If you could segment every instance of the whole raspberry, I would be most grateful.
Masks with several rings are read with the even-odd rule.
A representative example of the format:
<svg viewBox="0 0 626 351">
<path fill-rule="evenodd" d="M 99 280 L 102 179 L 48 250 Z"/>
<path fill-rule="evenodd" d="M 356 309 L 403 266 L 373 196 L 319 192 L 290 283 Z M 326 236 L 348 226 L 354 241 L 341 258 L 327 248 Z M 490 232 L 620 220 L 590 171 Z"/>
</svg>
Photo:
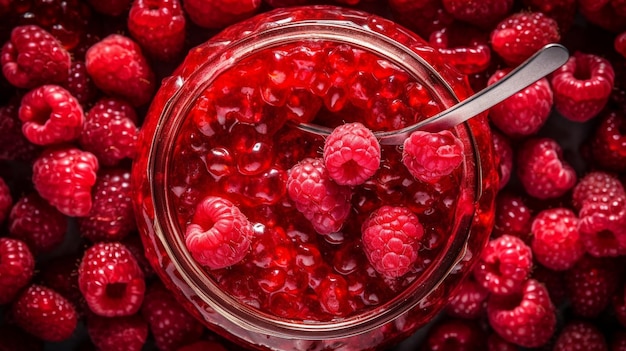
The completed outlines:
<svg viewBox="0 0 626 351">
<path fill-rule="evenodd" d="M 609 32 L 617 33 L 626 30 L 626 23 L 624 20 L 624 16 L 620 15 L 613 4 L 623 0 L 579 0 L 579 11 L 587 22 L 595 25 Z"/>
<path fill-rule="evenodd" d="M 208 350 L 215 351 L 229 351 L 222 345 L 216 341 L 208 341 L 202 340 L 184 346 L 177 349 L 177 351 L 204 351 Z"/>
<path fill-rule="evenodd" d="M 8 238 L 0 238 L 0 305 L 6 304 L 12 300 L 20 290 L 28 284 L 33 275 L 35 262 L 31 252 L 25 243 L 19 240 Z"/>
<path fill-rule="evenodd" d="M 99 0 L 88 0 L 91 6 L 97 11 L 103 14 L 111 16 L 118 16 L 123 14 L 129 9 L 131 0 L 105 0 L 107 1 Z"/>
<path fill-rule="evenodd" d="M 17 26 L 12 30 L 10 40 L 2 47 L 1 60 L 3 73 L 7 80 L 16 87 L 29 89 L 43 84 L 60 83 L 66 80 L 69 74 L 71 60 L 70 55 L 52 35 L 43 29 L 35 25 Z"/>
<path fill-rule="evenodd" d="M 85 251 L 78 270 L 78 279 L 79 287 L 91 311 L 101 316 L 109 317 L 118 316 L 128 316 L 136 313 L 141 306 L 144 297 L 145 283 L 143 274 L 131 252 L 119 243 L 97 243 Z"/>
<path fill-rule="evenodd" d="M 594 162 L 600 167 L 605 170 L 617 172 L 622 172 L 626 171 L 626 115 L 620 111 L 611 111 L 609 110 L 601 115 L 602 120 L 593 134 L 590 147 Z"/>
<path fill-rule="evenodd" d="M 73 333 L 77 325 L 77 315 L 73 305 L 69 301 L 53 290 L 42 286 L 33 284 L 21 293 L 14 302 L 12 306 L 12 313 L 16 324 L 31 334 L 45 341 L 57 342 L 68 339 Z"/>
<path fill-rule="evenodd" d="M 504 18 L 509 12 L 513 5 L 513 0 L 495 0 L 479 1 L 451 0 L 443 0 L 442 2 L 444 7 L 455 19 L 467 22 L 480 27 L 490 28 Z"/>
<path fill-rule="evenodd" d="M 450 298 L 446 310 L 447 314 L 454 317 L 469 319 L 476 319 L 484 315 L 486 301 L 489 295 L 489 292 L 476 282 L 472 275 L 469 275 L 460 285 L 457 289 L 458 289 Z"/>
<path fill-rule="evenodd" d="M 115 351 L 119 350 L 138 351 L 142 350 L 148 335 L 148 325 L 141 315 L 137 314 L 131 316 L 115 317 L 104 317 L 93 314 L 89 314 L 87 320 L 87 331 L 90 338 L 100 351 Z"/>
<path fill-rule="evenodd" d="M 615 262 L 608 258 L 596 258 L 585 254 L 572 268 L 565 272 L 565 282 L 572 311 L 579 316 L 591 318 L 598 316 L 609 304 L 614 293 L 617 291 L 620 272 Z"/>
<path fill-rule="evenodd" d="M 169 291 L 165 289 L 159 281 L 155 281 L 147 290 L 141 310 L 141 314 L 148 323 L 156 345 L 159 350 L 166 351 L 174 351 L 183 346 L 199 340 L 204 330 L 203 326 L 182 307 L 175 299 Z"/>
<path fill-rule="evenodd" d="M 122 159 L 135 157 L 136 151 L 136 146 L 138 134 L 137 121 L 137 116 L 133 107 L 128 103 L 122 100 L 113 98 L 102 98 L 96 102 L 92 108 L 87 112 L 85 122 L 79 140 L 81 147 L 86 151 L 93 153 L 98 159 L 101 164 L 107 166 L 114 166 L 119 163 Z"/>
<path fill-rule="evenodd" d="M 141 106 L 150 101 L 155 88 L 155 77 L 153 72 L 142 52 L 138 44 L 128 37 L 116 34 L 112 34 L 90 47 L 85 56 L 86 69 L 96 86 L 106 93 L 127 100 L 135 106 Z"/>
<path fill-rule="evenodd" d="M 19 119 L 18 111 L 20 106 L 12 101 L 6 105 L 0 107 L 0 160 L 19 161 L 31 161 L 37 156 L 40 151 L 38 147 L 27 140 L 22 132 L 22 123 Z"/>
<path fill-rule="evenodd" d="M 13 200 L 11 196 L 10 190 L 4 179 L 0 177 L 0 224 L 2 224 L 7 217 L 13 203 Z"/>
<path fill-rule="evenodd" d="M 222 28 L 239 21 L 252 16 L 261 6 L 261 0 L 185 0 L 183 4 L 185 11 L 193 23 L 201 27 L 210 28 Z"/>
<path fill-rule="evenodd" d="M 483 350 L 487 347 L 484 333 L 476 322 L 468 320 L 456 319 L 448 319 L 434 325 L 429 331 L 423 346 L 422 351 L 464 351 Z"/>
<path fill-rule="evenodd" d="M 82 108 L 78 100 L 62 87 L 55 85 L 44 85 L 28 92 L 22 99 L 19 111 L 19 118 L 23 122 L 22 130 L 26 138 L 33 143 L 39 145 L 48 145 L 71 141 L 79 137 L 84 121 L 84 116 Z"/>
<path fill-rule="evenodd" d="M 613 175 L 602 172 L 591 172 L 581 179 L 574 189 L 572 197 L 572 201 L 580 217 L 579 229 L 582 241 L 586 251 L 594 256 L 617 256 L 626 252 L 626 193 L 620 181 Z"/>
<path fill-rule="evenodd" d="M 547 44 L 559 42 L 560 38 L 559 29 L 557 23 L 552 19 L 539 12 L 522 12 L 511 15 L 499 23 L 491 33 L 491 42 L 493 50 L 505 60 L 510 66 L 515 66 L 521 63 Z"/>
<path fill-rule="evenodd" d="M 523 0 L 523 4 L 533 12 L 540 12 L 556 21 L 561 32 L 564 33 L 568 31 L 573 24 L 577 11 L 577 0 Z"/>
<path fill-rule="evenodd" d="M 323 156 L 327 172 L 332 179 L 339 185 L 348 185 L 353 186 L 361 184 L 374 175 L 380 166 L 381 152 L 380 144 L 372 132 L 360 123 L 348 123 L 335 128 L 331 134 L 326 138 L 324 146 Z"/>
<path fill-rule="evenodd" d="M 491 295 L 487 304 L 487 311 L 489 323 L 496 333 L 506 341 L 525 347 L 537 347 L 546 343 L 554 333 L 556 322 L 556 314 L 555 309 L 549 297 L 546 287 L 535 280 L 529 279 L 524 283 L 520 292 L 512 295 Z"/>
<path fill-rule="evenodd" d="M 535 134 L 544 125 L 550 114 L 553 103 L 553 92 L 547 79 L 542 78 L 491 108 L 489 114 L 491 121 L 506 135 L 512 137 L 520 137 Z M 492 85 L 506 75 L 511 69 L 497 70 L 489 79 L 488 85 Z"/>
<path fill-rule="evenodd" d="M 68 91 L 84 106 L 91 104 L 98 93 L 98 91 L 90 76 L 88 75 L 85 63 L 82 61 L 73 60 L 70 67 L 70 72 L 67 80 L 60 84 Z"/>
<path fill-rule="evenodd" d="M 136 227 L 134 214 L 132 206 L 130 179 L 130 172 L 122 169 L 107 169 L 99 174 L 92 191 L 93 200 L 93 204 L 89 213 L 84 217 L 78 219 L 80 234 L 84 237 L 93 242 L 104 241 L 118 241 L 123 239 Z"/>
<path fill-rule="evenodd" d="M 492 139 L 494 151 L 495 162 L 497 166 L 499 178 L 499 190 L 503 189 L 509 182 L 513 168 L 513 150 L 508 138 L 504 136 L 496 130 L 492 130 Z"/>
<path fill-rule="evenodd" d="M 417 216 L 406 207 L 383 206 L 372 213 L 367 220 L 363 223 L 361 228 L 363 249 L 369 261 L 379 273 L 385 276 L 394 278 L 402 276 L 411 270 L 413 265 L 417 259 L 421 245 L 420 240 L 424 234 L 424 230 Z"/>
<path fill-rule="evenodd" d="M 506 192 L 500 192 L 497 196 L 496 200 L 495 215 L 495 221 L 492 233 L 492 237 L 498 237 L 506 234 L 515 236 L 520 238 L 525 242 L 530 244 L 530 238 L 532 219 L 532 214 L 530 209 L 522 197 Z"/>
<path fill-rule="evenodd" d="M 35 162 L 33 166 L 33 181 L 35 188 L 41 196 L 63 213 L 69 216 L 84 216 L 88 214 L 92 205 L 91 190 L 96 180 L 96 173 L 98 169 L 98 162 L 96 157 L 92 154 L 70 146 L 61 146 L 54 148 L 50 148 L 44 151 Z"/>
<path fill-rule="evenodd" d="M 532 251 L 535 259 L 549 269 L 560 271 L 570 269 L 575 263 L 585 252 L 578 230 L 578 219 L 574 213 L 570 210 L 565 208 L 555 208 L 542 211 L 534 218 L 531 229 L 533 237 L 532 240 Z"/>
<path fill-rule="evenodd" d="M 615 37 L 614 42 L 614 48 L 616 52 L 617 52 L 625 58 L 626 58 L 626 31 L 622 32 L 622 33 Z"/>
<path fill-rule="evenodd" d="M 351 192 L 350 188 L 336 184 L 330 177 L 322 159 L 306 158 L 291 168 L 286 185 L 290 199 L 294 202 L 296 207 L 312 224 L 315 230 L 321 234 L 329 234 L 340 230 L 349 214 L 351 206 L 350 202 Z"/>
<path fill-rule="evenodd" d="M 567 324 L 560 333 L 554 346 L 553 351 L 606 351 L 608 348 L 604 335 L 591 323 L 583 321 L 572 321 Z"/>
<path fill-rule="evenodd" d="M 541 199 L 546 199 L 559 197 L 563 195 L 573 187 L 577 181 L 577 177 L 573 168 L 563 159 L 561 146 L 554 140 L 549 138 L 535 138 L 527 141 L 523 144 L 519 153 L 517 166 L 518 170 L 518 175 L 527 193 L 531 196 Z"/>
<path fill-rule="evenodd" d="M 134 0 L 128 16 L 128 29 L 133 38 L 143 47 L 148 54 L 160 60 L 169 61 L 178 57 L 183 48 L 185 40 L 185 32 L 186 20 L 179 0 Z"/>
<path fill-rule="evenodd" d="M 34 192 L 20 198 L 12 208 L 9 219 L 9 232 L 10 236 L 24 241 L 35 254 L 50 252 L 59 246 L 65 238 L 68 227 L 68 218 Z"/>
<path fill-rule="evenodd" d="M 551 84 L 553 89 L 555 101 L 555 107 L 560 114 L 573 121 L 584 122 L 596 116 L 605 106 L 613 88 L 615 73 L 611 64 L 607 59 L 591 54 L 586 54 L 579 52 L 575 52 L 568 61 L 551 75 Z"/>
<path fill-rule="evenodd" d="M 185 236 L 185 245 L 197 262 L 212 269 L 228 267 L 241 261 L 248 253 L 250 249 L 250 240 L 253 235 L 253 228 L 245 215 L 231 201 L 218 197 L 209 196 L 204 199 L 196 206 L 196 210 L 190 224 L 187 225 Z"/>
<path fill-rule="evenodd" d="M 464 161 L 464 149 L 462 141 L 449 131 L 445 130 L 437 133 L 433 133 L 421 131 L 413 132 L 410 137 L 405 140 L 402 157 L 402 162 L 416 179 L 433 184 L 441 178 L 452 173 Z"/>
<path fill-rule="evenodd" d="M 502 295 L 512 294 L 518 292 L 529 276 L 532 268 L 532 253 L 530 248 L 520 239 L 514 236 L 508 235 L 504 235 L 490 241 L 487 246 L 482 252 L 473 272 L 477 282 L 493 294 Z"/>
</svg>

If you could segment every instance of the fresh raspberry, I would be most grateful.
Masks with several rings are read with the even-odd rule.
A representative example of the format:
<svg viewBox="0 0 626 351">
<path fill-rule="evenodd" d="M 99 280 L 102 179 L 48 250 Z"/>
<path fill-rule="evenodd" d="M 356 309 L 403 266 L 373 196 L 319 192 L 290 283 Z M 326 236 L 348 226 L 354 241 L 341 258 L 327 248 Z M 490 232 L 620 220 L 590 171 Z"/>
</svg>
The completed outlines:
<svg viewBox="0 0 626 351">
<path fill-rule="evenodd" d="M 533 12 L 541 12 L 548 17 L 553 18 L 557 23 L 561 33 L 567 32 L 573 24 L 577 10 L 577 0 L 523 0 L 523 4 Z"/>
<path fill-rule="evenodd" d="M 532 214 L 530 209 L 522 197 L 506 192 L 502 192 L 497 195 L 495 207 L 495 221 L 492 233 L 492 237 L 498 237 L 507 234 L 518 237 L 528 244 L 530 244 L 530 238 L 532 219 Z"/>
<path fill-rule="evenodd" d="M 164 288 L 160 281 L 156 281 L 147 290 L 143 305 L 141 309 L 141 314 L 148 323 L 158 349 L 164 351 L 174 351 L 183 346 L 199 340 L 204 330 L 203 326 L 184 309 L 174 298 L 171 293 Z"/>
<path fill-rule="evenodd" d="M 604 335 L 591 323 L 583 321 L 572 321 L 567 324 L 560 333 L 554 346 L 553 351 L 606 351 L 608 348 Z"/>
<path fill-rule="evenodd" d="M 604 172 L 591 172 L 581 179 L 574 189 L 572 197 L 572 201 L 578 212 L 580 220 L 579 229 L 582 241 L 586 251 L 594 256 L 617 256 L 626 252 L 626 193 L 620 181 L 612 175 Z"/>
<path fill-rule="evenodd" d="M 402 157 L 402 162 L 416 179 L 429 183 L 434 183 L 443 177 L 450 174 L 463 162 L 464 156 L 464 149 L 462 141 L 449 131 L 445 130 L 437 133 L 433 133 L 421 131 L 413 132 L 410 137 L 405 140 Z"/>
<path fill-rule="evenodd" d="M 91 78 L 87 73 L 86 64 L 82 61 L 73 60 L 71 64 L 69 76 L 66 81 L 62 82 L 61 85 L 84 106 L 88 105 L 94 100 L 98 93 L 97 89 Z"/>
<path fill-rule="evenodd" d="M 42 286 L 33 284 L 20 294 L 14 302 L 12 306 L 12 313 L 15 320 L 16 324 L 31 334 L 45 341 L 57 342 L 68 339 L 73 333 L 76 328 L 78 318 L 73 305 L 62 296 L 53 290 Z"/>
<path fill-rule="evenodd" d="M 106 93 L 127 100 L 135 106 L 141 106 L 150 101 L 155 88 L 155 77 L 138 44 L 128 37 L 116 34 L 112 34 L 92 46 L 86 53 L 85 61 L 87 70 L 96 86 Z"/>
<path fill-rule="evenodd" d="M 531 229 L 533 237 L 532 242 L 532 251 L 535 258 L 542 264 L 548 268 L 559 271 L 566 270 L 572 267 L 578 259 L 583 256 L 585 250 L 579 235 L 578 228 L 578 219 L 574 213 L 569 209 L 565 208 L 555 208 L 542 211 L 534 218 Z"/>
<path fill-rule="evenodd" d="M 444 7 L 455 19 L 467 22 L 480 27 L 490 28 L 495 24 L 502 20 L 509 12 L 513 5 L 513 0 L 492 0 L 482 1 L 450 0 L 443 0 L 442 2 Z"/>
<path fill-rule="evenodd" d="M 326 169 L 330 177 L 339 185 L 349 185 L 351 186 L 360 185 L 376 173 L 380 165 L 381 153 L 381 147 L 373 132 L 360 123 L 348 123 L 335 128 L 331 134 L 326 138 L 324 146 L 323 156 Z"/>
<path fill-rule="evenodd" d="M 33 25 L 17 26 L 12 30 L 10 40 L 2 47 L 1 58 L 3 74 L 10 83 L 19 88 L 33 88 L 39 85 L 53 83 L 60 83 L 66 80 L 69 74 L 71 60 L 70 55 L 52 35 L 40 27 Z"/>
<path fill-rule="evenodd" d="M 322 159 L 305 158 L 289 170 L 289 177 L 286 185 L 289 196 L 297 208 L 312 224 L 315 230 L 321 234 L 329 234 L 340 230 L 349 214 L 351 206 L 350 201 L 351 193 L 350 188 L 336 184 L 330 177 Z"/>
<path fill-rule="evenodd" d="M 563 159 L 561 146 L 554 140 L 549 138 L 537 138 L 528 140 L 524 143 L 518 156 L 518 175 L 527 193 L 532 196 L 541 199 L 546 199 L 559 197 L 563 195 L 573 187 L 577 181 L 577 177 L 574 169 Z"/>
<path fill-rule="evenodd" d="M 90 314 L 87 319 L 87 331 L 90 338 L 100 351 L 115 351 L 119 350 L 138 351 L 142 350 L 148 335 L 148 325 L 141 315 L 137 314 L 131 316 L 115 317 L 104 317 L 94 314 Z"/>
<path fill-rule="evenodd" d="M 532 253 L 530 248 L 519 238 L 511 235 L 504 235 L 490 241 L 487 246 L 483 251 L 474 269 L 474 276 L 477 282 L 491 293 L 499 295 L 506 295 L 515 293 L 519 291 L 529 276 L 532 268 Z"/>
<path fill-rule="evenodd" d="M 520 137 L 535 134 L 544 125 L 550 114 L 553 103 L 553 93 L 547 78 L 542 78 L 491 108 L 489 114 L 491 121 L 506 135 L 512 137 Z M 511 69 L 497 70 L 488 80 L 488 85 L 491 85 L 503 78 Z"/>
<path fill-rule="evenodd" d="M 8 238 L 0 238 L 0 305 L 6 304 L 12 300 L 20 290 L 28 284 L 33 275 L 35 262 L 31 252 L 25 243 L 19 240 Z"/>
<path fill-rule="evenodd" d="M 10 214 L 9 221 L 9 232 L 10 236 L 25 241 L 29 247 L 36 254 L 49 252 L 55 249 L 64 241 L 68 228 L 68 221 L 67 217 L 43 199 L 35 192 L 33 192 L 19 199 L 13 207 Z"/>
<path fill-rule="evenodd" d="M 508 183 L 510 179 L 513 168 L 513 150 L 508 138 L 504 136 L 499 132 L 495 130 L 492 130 L 492 139 L 494 150 L 494 156 L 498 171 L 499 179 L 499 190 L 503 189 Z"/>
<path fill-rule="evenodd" d="M 579 52 L 575 52 L 568 61 L 551 75 L 551 80 L 555 101 L 555 107 L 560 114 L 573 121 L 584 122 L 596 116 L 605 106 L 613 88 L 615 73 L 611 64 L 607 59 L 591 54 L 586 54 Z"/>
<path fill-rule="evenodd" d="M 487 341 L 487 351 L 517 351 L 519 350 L 518 346 L 505 340 L 496 333 L 493 333 L 488 336 Z"/>
<path fill-rule="evenodd" d="M 489 295 L 489 292 L 476 282 L 472 275 L 469 275 L 460 285 L 457 289 L 458 289 L 450 298 L 446 310 L 447 314 L 454 317 L 469 319 L 476 319 L 484 315 L 486 302 Z"/>
<path fill-rule="evenodd" d="M 19 119 L 18 111 L 20 106 L 15 103 L 11 102 L 9 104 L 0 107 L 0 160 L 19 161 L 31 161 L 39 154 L 39 148 L 27 140 L 22 132 L 22 123 Z"/>
<path fill-rule="evenodd" d="M 33 181 L 35 188 L 41 196 L 63 213 L 69 216 L 84 216 L 88 214 L 92 205 L 91 190 L 96 181 L 96 173 L 98 169 L 98 160 L 94 155 L 70 146 L 62 146 L 45 150 L 33 164 Z"/>
<path fill-rule="evenodd" d="M 119 16 L 126 12 L 130 7 L 131 0 L 107 0 L 105 1 L 101 0 L 88 0 L 89 4 L 98 12 L 111 16 Z"/>
<path fill-rule="evenodd" d="M 624 16 L 620 16 L 611 3 L 611 0 L 579 0 L 579 8 L 583 18 L 589 23 L 611 32 L 617 33 L 626 30 L 626 21 L 624 21 Z"/>
<path fill-rule="evenodd" d="M 491 295 L 487 304 L 487 311 L 489 323 L 496 333 L 506 341 L 525 347 L 537 347 L 546 343 L 554 333 L 556 322 L 556 314 L 555 309 L 549 297 L 546 287 L 535 280 L 529 279 L 523 284 L 521 292 L 511 295 Z"/>
<path fill-rule="evenodd" d="M 25 332 L 24 330 L 14 325 L 6 324 L 2 324 L 0 327 L 0 351 L 16 351 L 20 350 L 37 351 L 44 351 L 44 346 L 42 341 Z"/>
<path fill-rule="evenodd" d="M 445 61 L 452 65 L 462 73 L 468 75 L 484 71 L 489 65 L 491 61 L 491 50 L 488 44 L 488 38 L 483 33 L 468 25 L 453 24 L 433 32 L 429 38 L 429 44 L 436 49 Z"/>
<path fill-rule="evenodd" d="M 614 38 L 614 48 L 616 52 L 617 52 L 625 58 L 626 58 L 626 31 L 625 31 Z"/>
<path fill-rule="evenodd" d="M 253 235 L 253 228 L 245 215 L 232 202 L 219 197 L 209 196 L 199 202 L 190 224 L 186 227 L 185 241 L 187 248 L 197 262 L 212 269 L 228 267 L 239 262 L 246 256 L 250 249 L 250 240 Z"/>
<path fill-rule="evenodd" d="M 92 191 L 93 200 L 93 204 L 89 213 L 84 217 L 78 219 L 80 234 L 92 242 L 105 241 L 118 241 L 123 239 L 136 227 L 131 196 L 130 177 L 130 172 L 122 169 L 108 169 L 99 174 Z"/>
<path fill-rule="evenodd" d="M 609 304 L 613 295 L 618 289 L 619 274 L 620 274 L 615 262 L 607 258 L 596 258 L 585 254 L 570 270 L 565 272 L 565 281 L 571 308 L 576 315 L 591 318 L 598 316 Z"/>
<path fill-rule="evenodd" d="M 71 141 L 79 137 L 84 121 L 84 116 L 82 108 L 78 100 L 62 87 L 55 85 L 44 85 L 28 92 L 22 99 L 19 111 L 19 118 L 23 122 L 22 130 L 27 139 L 35 144 L 42 145 L 56 144 Z"/>
<path fill-rule="evenodd" d="M 78 270 L 78 277 L 79 287 L 91 311 L 101 316 L 109 317 L 120 316 L 128 316 L 136 313 L 141 306 L 144 297 L 145 283 L 143 274 L 131 252 L 119 243 L 97 243 L 85 251 Z"/>
<path fill-rule="evenodd" d="M 434 325 L 429 331 L 421 351 L 464 351 L 483 350 L 487 347 L 484 333 L 476 322 L 470 320 L 454 319 L 448 319 Z"/>
<path fill-rule="evenodd" d="M 179 0 L 136 0 L 133 3 L 128 16 L 128 29 L 133 38 L 145 49 L 148 54 L 160 60 L 169 61 L 178 57 L 183 48 L 185 40 L 185 30 L 186 20 Z"/>
<path fill-rule="evenodd" d="M 192 22 L 201 27 L 210 28 L 221 28 L 244 19 L 252 16 L 261 6 L 261 0 L 187 0 L 183 2 L 184 9 Z"/>
<path fill-rule="evenodd" d="M 552 19 L 539 12 L 522 12 L 511 15 L 499 23 L 491 33 L 491 42 L 493 50 L 498 54 L 511 66 L 515 66 L 527 59 L 547 44 L 559 42 L 560 38 L 559 29 L 557 23 Z"/>
<path fill-rule="evenodd" d="M 122 100 L 113 98 L 102 98 L 96 102 L 92 108 L 87 112 L 84 126 L 79 139 L 80 144 L 84 150 L 93 153 L 98 159 L 101 164 L 107 166 L 113 166 L 119 163 L 123 158 L 133 158 L 136 153 L 136 147 L 138 132 L 136 112 L 130 104 Z"/>
<path fill-rule="evenodd" d="M 369 261 L 380 274 L 393 278 L 402 276 L 411 270 L 413 265 L 417 259 L 421 245 L 420 240 L 424 234 L 424 230 L 417 216 L 405 207 L 383 206 L 372 213 L 368 219 L 361 226 L 363 249 Z"/>
<path fill-rule="evenodd" d="M 620 111 L 611 111 L 609 110 L 601 115 L 601 122 L 593 134 L 591 144 L 591 152 L 594 162 L 603 169 L 616 172 L 622 172 L 626 171 L 626 115 Z"/>
<path fill-rule="evenodd" d="M 11 195 L 10 190 L 4 179 L 0 177 L 0 224 L 2 224 L 7 217 L 12 206 L 13 200 Z"/>
<path fill-rule="evenodd" d="M 216 341 L 209 341 L 201 340 L 184 346 L 177 349 L 176 351 L 204 351 L 208 350 L 215 351 L 229 351 L 222 345 Z"/>
</svg>

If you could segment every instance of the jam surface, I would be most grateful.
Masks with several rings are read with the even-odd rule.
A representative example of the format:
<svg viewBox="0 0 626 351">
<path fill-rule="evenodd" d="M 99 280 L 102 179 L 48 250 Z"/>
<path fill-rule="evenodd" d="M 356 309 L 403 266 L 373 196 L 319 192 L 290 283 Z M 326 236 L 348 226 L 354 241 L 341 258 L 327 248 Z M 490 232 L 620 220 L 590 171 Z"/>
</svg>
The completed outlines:
<svg viewBox="0 0 626 351">
<path fill-rule="evenodd" d="M 287 193 L 286 185 L 290 170 L 304 159 L 320 159 L 326 138 L 296 128 L 297 123 L 311 123 L 331 128 L 357 121 L 373 131 L 395 130 L 415 123 L 444 109 L 430 90 L 395 64 L 372 53 L 348 44 L 313 39 L 303 42 L 287 43 L 255 52 L 222 72 L 193 102 L 178 133 L 168 174 L 168 195 L 182 236 L 194 220 L 198 204 L 208 197 L 228 200 L 247 218 L 253 229 L 249 248 L 241 260 L 226 267 L 214 269 L 205 266 L 204 273 L 232 297 L 264 313 L 291 320 L 310 321 L 327 321 L 338 320 L 382 306 L 413 284 L 419 284 L 429 278 L 428 269 L 443 255 L 453 234 L 458 207 L 475 199 L 463 198 L 468 166 L 472 168 L 469 139 L 460 128 L 454 132 L 465 144 L 466 160 L 449 174 L 433 182 L 420 181 L 409 172 L 402 161 L 402 147 L 382 145 L 380 166 L 374 175 L 361 184 L 349 187 L 349 214 L 337 232 L 319 235 L 311 223 L 296 207 Z M 417 244 L 417 257 L 407 272 L 399 277 L 390 277 L 376 271 L 363 251 L 362 226 L 373 213 L 385 206 L 399 206 L 407 209 L 417 217 L 424 231 Z"/>
</svg>

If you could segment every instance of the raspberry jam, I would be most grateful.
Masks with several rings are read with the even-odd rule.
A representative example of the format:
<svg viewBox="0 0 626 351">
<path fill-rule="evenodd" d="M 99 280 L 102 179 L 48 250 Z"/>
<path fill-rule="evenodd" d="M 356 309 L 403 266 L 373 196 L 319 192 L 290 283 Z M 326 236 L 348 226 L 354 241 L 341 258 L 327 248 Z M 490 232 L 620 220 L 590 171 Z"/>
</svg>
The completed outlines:
<svg viewBox="0 0 626 351">
<path fill-rule="evenodd" d="M 324 146 L 327 138 L 295 127 L 302 122 L 332 129 L 349 123 L 373 132 L 396 130 L 422 120 L 471 95 L 466 79 L 448 66 L 426 42 L 388 20 L 361 12 L 326 6 L 274 10 L 230 27 L 191 51 L 182 65 L 162 85 L 150 109 L 141 134 L 140 155 L 133 168 L 136 210 L 147 256 L 161 278 L 193 315 L 217 332 L 244 346 L 272 350 L 377 349 L 397 342 L 428 322 L 444 307 L 450 294 L 470 269 L 487 240 L 493 221 L 493 202 L 497 184 L 488 125 L 483 115 L 440 135 L 435 142 L 455 141 L 454 147 L 440 147 L 439 153 L 462 151 L 440 174 L 405 166 L 402 146 L 380 145 L 380 165 L 356 181 L 330 178 L 324 168 L 323 151 L 341 152 L 341 145 Z M 428 137 L 416 140 L 414 160 L 442 164 L 429 156 Z M 360 151 L 353 148 L 344 152 L 357 157 Z"/>
</svg>

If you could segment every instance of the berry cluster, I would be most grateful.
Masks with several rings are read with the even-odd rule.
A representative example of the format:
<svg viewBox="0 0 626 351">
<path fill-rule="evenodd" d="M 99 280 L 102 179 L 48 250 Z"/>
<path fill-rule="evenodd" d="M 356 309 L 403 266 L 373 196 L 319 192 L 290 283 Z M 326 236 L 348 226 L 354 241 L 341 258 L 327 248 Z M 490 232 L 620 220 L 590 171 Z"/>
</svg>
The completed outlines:
<svg viewBox="0 0 626 351">
<path fill-rule="evenodd" d="M 49 343 L 82 350 L 241 350 L 196 321 L 152 272 L 138 234 L 132 204 L 130 174 L 142 122 L 160 80 L 170 75 L 188 51 L 228 25 L 273 8 L 324 3 L 360 9 L 388 17 L 420 35 L 477 90 L 494 83 L 544 45 L 560 41 L 573 52 L 568 62 L 548 77 L 536 82 L 488 111 L 500 181 L 491 240 L 422 343 L 422 350 L 626 350 L 626 282 L 624 268 L 626 245 L 626 0 L 563 0 L 244 0 L 0 0 L 0 307 L 0 350 L 43 350 Z M 459 134 L 415 132 L 395 153 L 378 143 L 372 131 L 398 129 L 440 111 L 429 92 L 400 69 L 349 45 L 313 43 L 264 51 L 225 74 L 194 103 L 180 137 L 185 145 L 176 161 L 175 202 L 189 253 L 226 292 L 249 305 L 292 320 L 333 320 L 378 307 L 418 279 L 441 250 L 453 212 L 463 200 L 455 191 L 464 177 L 466 146 Z M 289 122 L 313 122 L 335 128 L 324 141 L 284 128 Z M 288 229 L 275 224 L 288 219 Z"/>
</svg>

